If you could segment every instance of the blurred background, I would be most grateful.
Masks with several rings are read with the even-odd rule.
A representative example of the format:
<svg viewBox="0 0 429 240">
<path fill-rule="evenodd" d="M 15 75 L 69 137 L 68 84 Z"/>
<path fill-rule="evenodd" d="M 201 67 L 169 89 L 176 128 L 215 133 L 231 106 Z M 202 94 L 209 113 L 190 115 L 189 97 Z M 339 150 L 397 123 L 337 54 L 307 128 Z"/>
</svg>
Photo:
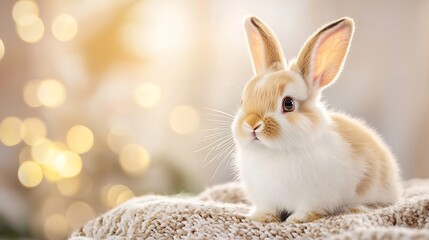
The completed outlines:
<svg viewBox="0 0 429 240">
<path fill-rule="evenodd" d="M 243 24 L 244 16 L 257 15 L 276 32 L 288 59 L 295 56 L 308 36 L 323 24 L 344 16 L 353 17 L 356 23 L 356 31 L 345 69 L 336 84 L 325 91 L 324 95 L 331 107 L 363 118 L 381 134 L 392 148 L 399 161 L 404 179 L 429 176 L 429 93 L 429 1 L 379 1 L 250 1 L 98 0 L 22 0 L 0 2 L 0 236 L 45 239 L 62 239 L 87 221 L 130 198 L 146 194 L 197 193 L 206 187 L 233 179 L 230 152 L 233 146 L 215 147 L 228 138 L 229 115 L 238 108 L 242 88 L 252 73 Z"/>
</svg>

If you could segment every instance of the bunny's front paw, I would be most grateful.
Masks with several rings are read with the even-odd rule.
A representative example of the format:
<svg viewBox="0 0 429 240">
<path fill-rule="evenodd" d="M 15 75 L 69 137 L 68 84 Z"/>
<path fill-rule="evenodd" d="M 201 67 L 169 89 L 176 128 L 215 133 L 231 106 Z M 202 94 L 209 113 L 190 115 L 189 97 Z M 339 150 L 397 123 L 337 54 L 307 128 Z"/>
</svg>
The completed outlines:
<svg viewBox="0 0 429 240">
<path fill-rule="evenodd" d="M 259 212 L 254 212 L 246 216 L 252 220 L 264 223 L 275 222 L 280 222 L 280 218 L 277 216 L 269 213 Z"/>
<path fill-rule="evenodd" d="M 324 215 L 316 212 L 310 212 L 306 213 L 295 213 L 290 216 L 287 218 L 286 223 L 291 224 L 303 223 L 312 222 L 320 219 L 324 217 Z"/>
<path fill-rule="evenodd" d="M 368 212 L 368 208 L 362 206 L 358 207 L 348 208 L 346 212 L 345 210 L 346 213 L 355 214 L 362 213 L 366 213 Z"/>
</svg>

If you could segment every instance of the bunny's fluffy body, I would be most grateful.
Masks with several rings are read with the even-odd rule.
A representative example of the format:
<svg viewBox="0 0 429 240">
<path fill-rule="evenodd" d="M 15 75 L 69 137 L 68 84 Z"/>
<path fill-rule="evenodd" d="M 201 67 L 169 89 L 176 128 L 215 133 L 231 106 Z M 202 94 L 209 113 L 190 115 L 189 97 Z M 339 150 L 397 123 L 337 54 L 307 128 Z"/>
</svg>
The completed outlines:
<svg viewBox="0 0 429 240">
<path fill-rule="evenodd" d="M 242 105 L 237 114 L 232 125 L 234 138 L 237 146 L 236 165 L 239 177 L 251 202 L 254 206 L 253 211 L 249 214 L 250 218 L 260 221 L 268 221 L 279 218 L 282 212 L 290 212 L 287 222 L 308 222 L 333 213 L 358 209 L 362 206 L 392 204 L 398 200 L 400 193 L 399 174 L 396 162 L 388 147 L 376 133 L 363 122 L 343 114 L 329 112 L 319 100 L 321 90 L 334 81 L 341 70 L 348 51 L 354 28 L 353 20 L 346 18 L 341 19 L 327 25 L 314 34 L 307 42 L 296 59 L 286 63 L 278 40 L 268 27 L 255 17 L 250 17 L 245 23 L 255 76 L 248 82 L 243 92 Z"/>
</svg>

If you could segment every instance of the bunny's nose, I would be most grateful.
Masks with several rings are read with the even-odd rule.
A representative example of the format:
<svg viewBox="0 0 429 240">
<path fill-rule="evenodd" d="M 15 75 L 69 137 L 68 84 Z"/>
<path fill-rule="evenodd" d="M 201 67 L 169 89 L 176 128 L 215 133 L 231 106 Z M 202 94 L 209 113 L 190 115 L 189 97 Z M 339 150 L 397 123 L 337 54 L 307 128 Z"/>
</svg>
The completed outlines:
<svg viewBox="0 0 429 240">
<path fill-rule="evenodd" d="M 260 123 L 252 129 L 255 131 L 262 126 L 262 122 Z"/>
<path fill-rule="evenodd" d="M 245 129 L 250 132 L 259 132 L 263 130 L 264 124 L 261 118 L 258 116 L 254 114 L 252 114 L 245 118 L 244 122 L 243 123 Z"/>
</svg>

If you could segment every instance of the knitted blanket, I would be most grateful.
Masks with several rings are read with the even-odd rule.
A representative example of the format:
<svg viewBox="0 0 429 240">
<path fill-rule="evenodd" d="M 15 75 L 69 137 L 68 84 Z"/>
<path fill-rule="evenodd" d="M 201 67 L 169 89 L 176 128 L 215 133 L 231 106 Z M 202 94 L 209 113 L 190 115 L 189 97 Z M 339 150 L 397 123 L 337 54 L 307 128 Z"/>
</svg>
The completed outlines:
<svg viewBox="0 0 429 240">
<path fill-rule="evenodd" d="M 429 239 L 429 180 L 422 180 L 417 179 L 404 182 L 404 191 L 402 200 L 393 206 L 371 210 L 367 213 L 347 214 L 327 217 L 311 223 L 297 224 L 287 224 L 283 222 L 261 223 L 250 220 L 243 216 L 249 211 L 250 205 L 246 199 L 239 184 L 234 182 L 212 187 L 194 197 L 178 196 L 169 197 L 152 195 L 132 199 L 89 222 L 71 235 L 70 239 L 76 240 L 99 239 L 177 239 L 181 238 L 190 239 L 293 239 L 297 238 L 308 239 Z"/>
</svg>

